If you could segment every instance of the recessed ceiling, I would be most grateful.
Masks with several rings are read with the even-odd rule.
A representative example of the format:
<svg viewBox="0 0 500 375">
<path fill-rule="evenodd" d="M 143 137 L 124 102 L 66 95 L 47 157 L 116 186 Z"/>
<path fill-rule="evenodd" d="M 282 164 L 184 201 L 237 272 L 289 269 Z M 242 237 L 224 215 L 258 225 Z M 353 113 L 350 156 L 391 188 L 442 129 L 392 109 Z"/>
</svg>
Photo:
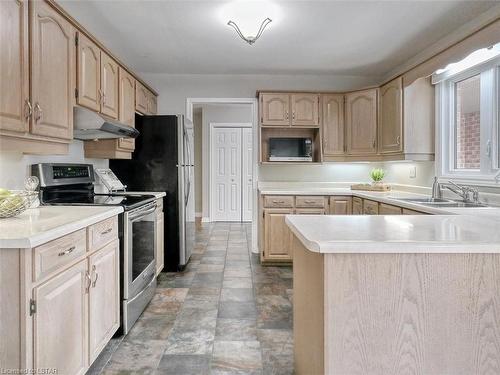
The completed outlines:
<svg viewBox="0 0 500 375">
<path fill-rule="evenodd" d="M 260 39 L 252 46 L 245 44 L 221 18 L 221 9 L 228 1 L 113 1 L 91 0 L 87 1 L 59 0 L 62 6 L 130 67 L 136 71 L 146 73 L 187 74 L 329 74 L 375 76 L 382 76 L 459 27 L 496 5 L 498 1 L 275 1 L 279 11 L 274 22 L 270 24 Z M 266 3 L 256 2 L 263 8 Z M 263 20 L 256 20 L 257 25 Z"/>
</svg>

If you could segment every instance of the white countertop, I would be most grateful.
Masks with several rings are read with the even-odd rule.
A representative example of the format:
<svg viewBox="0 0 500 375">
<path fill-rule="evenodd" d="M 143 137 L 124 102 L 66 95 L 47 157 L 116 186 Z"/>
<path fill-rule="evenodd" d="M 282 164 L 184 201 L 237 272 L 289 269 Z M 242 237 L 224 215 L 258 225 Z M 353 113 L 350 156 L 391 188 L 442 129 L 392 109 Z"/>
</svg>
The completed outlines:
<svg viewBox="0 0 500 375">
<path fill-rule="evenodd" d="M 494 253 L 500 253 L 500 216 L 496 215 L 477 216 L 463 215 L 384 215 L 377 216 L 363 215 L 342 216 L 328 215 L 287 215 L 285 220 L 292 231 L 309 251 L 321 253 L 467 253 L 471 252 Z"/>
<path fill-rule="evenodd" d="M 111 207 L 95 206 L 42 206 L 35 209 L 29 209 L 18 216 L 11 218 L 6 218 L 0 219 L 0 249 L 15 248 L 29 248 L 37 246 L 80 229 L 119 214 L 123 212 L 123 208 L 115 206 Z"/>
</svg>

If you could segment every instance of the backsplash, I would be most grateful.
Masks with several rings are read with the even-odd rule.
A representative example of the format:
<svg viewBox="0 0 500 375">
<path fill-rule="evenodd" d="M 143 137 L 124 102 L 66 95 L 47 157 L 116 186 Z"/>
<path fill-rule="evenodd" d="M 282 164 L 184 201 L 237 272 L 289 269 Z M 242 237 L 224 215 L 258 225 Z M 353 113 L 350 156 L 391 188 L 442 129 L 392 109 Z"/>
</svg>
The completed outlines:
<svg viewBox="0 0 500 375">
<path fill-rule="evenodd" d="M 23 187 L 25 178 L 30 175 L 30 165 L 38 163 L 63 163 L 67 162 L 72 163 L 88 163 L 93 164 L 95 168 L 107 168 L 109 163 L 107 159 L 87 159 L 84 157 L 83 142 L 75 140 L 69 146 L 69 153 L 65 155 L 24 155 L 20 153 L 4 153 L 0 152 L 0 187 L 10 189 L 22 189 Z"/>
</svg>

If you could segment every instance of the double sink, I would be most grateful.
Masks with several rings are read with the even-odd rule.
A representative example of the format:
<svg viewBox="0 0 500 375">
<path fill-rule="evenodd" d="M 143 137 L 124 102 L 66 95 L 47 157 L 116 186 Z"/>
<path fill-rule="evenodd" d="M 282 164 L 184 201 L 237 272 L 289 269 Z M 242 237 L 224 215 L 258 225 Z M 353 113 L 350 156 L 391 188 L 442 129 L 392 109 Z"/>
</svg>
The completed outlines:
<svg viewBox="0 0 500 375">
<path fill-rule="evenodd" d="M 468 202 L 461 200 L 456 200 L 437 198 L 394 198 L 392 199 L 403 201 L 435 207 L 452 208 L 478 208 L 489 207 L 488 205 L 481 203 L 477 202 Z"/>
</svg>

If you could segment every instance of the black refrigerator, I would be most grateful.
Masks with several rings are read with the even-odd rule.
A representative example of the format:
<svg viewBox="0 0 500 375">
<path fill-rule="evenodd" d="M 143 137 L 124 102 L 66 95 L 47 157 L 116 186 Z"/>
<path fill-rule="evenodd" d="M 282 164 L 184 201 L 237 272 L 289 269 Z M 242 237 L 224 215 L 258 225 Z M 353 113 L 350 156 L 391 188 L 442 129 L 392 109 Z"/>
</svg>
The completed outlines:
<svg viewBox="0 0 500 375">
<path fill-rule="evenodd" d="M 136 127 L 140 134 L 135 140 L 135 149 L 130 160 L 109 160 L 109 167 L 127 188 L 128 191 L 161 192 L 167 192 L 163 203 L 164 209 L 164 271 L 178 271 L 183 270 L 189 260 L 194 244 L 195 217 L 194 210 L 194 181 L 193 128 L 186 126 L 182 115 L 143 116 L 136 115 Z"/>
</svg>

